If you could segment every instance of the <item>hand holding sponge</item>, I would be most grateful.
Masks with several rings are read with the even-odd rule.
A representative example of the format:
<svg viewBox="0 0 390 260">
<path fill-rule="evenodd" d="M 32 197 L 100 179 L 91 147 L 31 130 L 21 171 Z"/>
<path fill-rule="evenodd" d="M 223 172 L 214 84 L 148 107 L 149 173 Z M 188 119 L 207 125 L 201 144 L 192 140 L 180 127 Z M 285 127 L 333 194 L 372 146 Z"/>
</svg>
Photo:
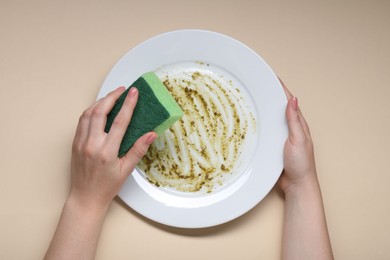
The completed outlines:
<svg viewBox="0 0 390 260">
<path fill-rule="evenodd" d="M 149 72 L 144 74 L 134 82 L 131 86 L 137 88 L 139 93 L 137 105 L 134 110 L 132 118 L 121 143 L 118 155 L 120 157 L 124 156 L 128 150 L 132 147 L 137 139 L 148 132 L 153 131 L 160 135 L 167 129 L 183 116 L 183 111 L 158 77 L 154 72 Z M 105 130 L 108 133 L 115 118 L 119 112 L 123 104 L 130 87 L 119 97 L 111 111 L 108 115 Z"/>
</svg>

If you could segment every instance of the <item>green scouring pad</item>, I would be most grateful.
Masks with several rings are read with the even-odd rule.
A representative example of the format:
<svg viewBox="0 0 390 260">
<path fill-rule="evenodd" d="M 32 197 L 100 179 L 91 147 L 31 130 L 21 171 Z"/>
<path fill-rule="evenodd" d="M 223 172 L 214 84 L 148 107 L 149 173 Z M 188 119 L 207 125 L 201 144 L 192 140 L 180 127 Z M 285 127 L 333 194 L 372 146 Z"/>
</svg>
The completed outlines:
<svg viewBox="0 0 390 260">
<path fill-rule="evenodd" d="M 139 93 L 138 97 L 138 101 L 133 113 L 131 121 L 127 129 L 119 149 L 118 156 L 121 157 L 134 145 L 135 141 L 147 132 L 153 131 L 160 135 L 167 129 L 183 116 L 183 111 L 154 72 L 149 72 L 144 74 L 134 82 L 131 86 L 137 88 Z M 119 98 L 116 102 L 113 108 L 107 117 L 105 132 L 108 133 L 115 118 L 122 106 L 130 88 L 130 86 Z"/>
</svg>

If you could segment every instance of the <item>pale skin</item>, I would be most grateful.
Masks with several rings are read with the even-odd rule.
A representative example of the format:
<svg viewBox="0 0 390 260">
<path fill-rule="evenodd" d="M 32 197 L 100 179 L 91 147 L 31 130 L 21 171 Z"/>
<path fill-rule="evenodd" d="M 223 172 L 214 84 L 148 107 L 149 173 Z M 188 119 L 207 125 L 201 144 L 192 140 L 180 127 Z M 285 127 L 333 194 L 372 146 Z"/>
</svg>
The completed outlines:
<svg viewBox="0 0 390 260">
<path fill-rule="evenodd" d="M 121 94 L 125 91 L 125 87 L 120 87 L 96 102 L 81 114 L 74 139 L 72 150 L 71 171 L 71 190 L 63 208 L 59 223 L 44 259 L 48 260 L 53 259 L 94 259 L 101 230 L 109 205 L 150 145 L 157 137 L 156 133 L 150 132 L 139 138 L 135 144 L 123 158 L 117 158 L 119 146 L 131 117 L 138 98 L 138 92 L 134 87 L 130 90 L 123 106 L 116 118 L 108 134 L 104 132 L 107 115 L 110 111 Z M 286 142 L 284 157 L 285 168 L 278 183 L 285 195 L 285 211 L 283 235 L 282 258 L 291 260 L 296 259 L 333 259 L 319 184 L 315 167 L 313 147 L 308 126 L 299 109 L 297 99 L 285 88 L 286 94 L 289 100 L 286 110 L 286 114 L 289 130 L 289 136 Z"/>
<path fill-rule="evenodd" d="M 308 125 L 301 112 L 298 106 L 298 99 L 290 93 L 282 82 L 288 101 L 286 111 L 286 115 L 289 131 L 288 139 L 286 140 L 284 152 L 284 170 L 278 182 L 279 186 L 285 194 L 285 206 L 282 248 L 282 259 L 291 260 L 308 260 L 312 259 L 321 260 L 334 260 L 325 217 L 325 213 L 315 163 L 313 145 Z"/>
<path fill-rule="evenodd" d="M 74 260 L 81 259 L 94 259 L 101 230 L 108 207 L 138 162 L 146 152 L 149 146 L 158 135 L 153 132 L 148 133 L 141 137 L 122 159 L 117 156 L 120 144 L 130 120 L 138 98 L 138 91 L 134 88 L 130 89 L 129 93 L 108 134 L 104 132 L 107 115 L 121 94 L 125 91 L 125 87 L 120 87 L 98 101 L 90 107 L 81 115 L 73 143 L 71 165 L 71 190 L 63 209 L 57 229 L 44 259 L 70 259 Z"/>
</svg>

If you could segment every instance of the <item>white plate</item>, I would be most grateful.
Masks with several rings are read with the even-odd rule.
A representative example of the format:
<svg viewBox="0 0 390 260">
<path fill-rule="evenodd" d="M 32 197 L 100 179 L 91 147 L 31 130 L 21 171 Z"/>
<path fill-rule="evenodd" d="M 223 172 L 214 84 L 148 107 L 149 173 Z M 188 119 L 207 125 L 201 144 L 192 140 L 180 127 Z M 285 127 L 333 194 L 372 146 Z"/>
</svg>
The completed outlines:
<svg viewBox="0 0 390 260">
<path fill-rule="evenodd" d="M 275 184 L 283 168 L 283 147 L 288 133 L 285 118 L 286 97 L 279 81 L 274 73 L 261 57 L 248 47 L 234 39 L 218 33 L 200 30 L 180 30 L 166 33 L 156 36 L 142 43 L 127 53 L 112 69 L 105 80 L 97 97 L 104 97 L 108 92 L 121 85 L 127 86 L 133 82 L 142 74 L 149 71 L 157 71 L 165 67 L 170 68 L 173 64 L 177 64 L 200 61 L 210 64 L 210 69 L 219 68 L 217 73 L 226 72 L 227 77 L 234 77 L 244 92 L 257 122 L 257 129 L 248 151 L 252 151 L 250 155 L 243 152 L 245 165 L 232 183 L 209 194 L 194 195 L 180 192 L 175 193 L 157 187 L 145 180 L 142 173 L 135 170 L 125 183 L 118 195 L 126 204 L 139 213 L 152 220 L 170 226 L 185 228 L 200 228 L 213 226 L 227 222 L 236 218 L 250 210 L 265 197 Z"/>
</svg>

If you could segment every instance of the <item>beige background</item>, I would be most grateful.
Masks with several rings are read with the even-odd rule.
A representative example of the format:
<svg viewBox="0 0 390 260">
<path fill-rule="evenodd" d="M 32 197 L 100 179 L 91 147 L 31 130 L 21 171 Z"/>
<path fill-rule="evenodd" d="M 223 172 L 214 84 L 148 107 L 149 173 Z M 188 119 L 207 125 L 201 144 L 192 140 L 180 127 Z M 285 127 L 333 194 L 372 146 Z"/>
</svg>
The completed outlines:
<svg viewBox="0 0 390 260">
<path fill-rule="evenodd" d="M 69 188 L 69 170 L 70 148 L 78 118 L 82 111 L 93 102 L 106 75 L 119 58 L 136 45 L 153 36 L 167 31 L 186 28 L 208 29 L 229 35 L 243 42 L 260 54 L 298 97 L 302 108 L 311 128 L 316 148 L 317 163 L 332 244 L 336 259 L 390 259 L 390 187 L 390 110 L 389 106 L 390 90 L 390 1 L 226 1 L 67 1 L 63 0 L 15 1 L 0 0 L 0 109 L 1 113 L 0 144 L 0 259 L 40 259 L 44 254 L 54 231 Z M 210 229 L 189 231 L 165 227 L 151 222 L 126 207 L 117 199 L 112 203 L 103 230 L 96 259 L 279 259 L 284 202 L 277 190 L 273 190 L 265 200 L 244 216 L 227 224 Z"/>
</svg>

